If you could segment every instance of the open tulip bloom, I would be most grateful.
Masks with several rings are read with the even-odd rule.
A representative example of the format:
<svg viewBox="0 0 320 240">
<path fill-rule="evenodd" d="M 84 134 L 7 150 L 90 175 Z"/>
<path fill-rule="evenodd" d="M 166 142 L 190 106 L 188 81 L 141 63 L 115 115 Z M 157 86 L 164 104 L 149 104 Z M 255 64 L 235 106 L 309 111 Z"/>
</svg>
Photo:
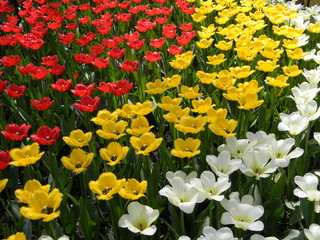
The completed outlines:
<svg viewBox="0 0 320 240">
<path fill-rule="evenodd" d="M 250 195 L 244 195 L 240 201 L 238 192 L 234 192 L 230 194 L 230 200 L 225 199 L 221 201 L 222 206 L 228 211 L 222 214 L 221 221 L 222 224 L 227 225 L 233 224 L 237 228 L 244 230 L 258 231 L 262 231 L 264 227 L 263 222 L 257 220 L 262 216 L 264 212 L 264 208 L 259 205 L 253 206 L 253 197 Z"/>
<path fill-rule="evenodd" d="M 155 210 L 148 206 L 140 204 L 139 202 L 132 202 L 127 206 L 128 213 L 121 216 L 119 220 L 118 225 L 123 228 L 128 228 L 131 232 L 149 236 L 154 235 L 157 229 L 155 225 L 151 225 L 159 216 L 159 210 Z"/>
</svg>

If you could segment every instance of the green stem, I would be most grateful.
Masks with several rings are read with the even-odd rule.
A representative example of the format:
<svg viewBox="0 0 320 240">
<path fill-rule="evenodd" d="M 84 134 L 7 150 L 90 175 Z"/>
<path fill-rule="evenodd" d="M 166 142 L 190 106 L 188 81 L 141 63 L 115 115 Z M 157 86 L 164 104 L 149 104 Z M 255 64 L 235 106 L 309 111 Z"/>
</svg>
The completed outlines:
<svg viewBox="0 0 320 240">
<path fill-rule="evenodd" d="M 181 231 L 181 235 L 185 235 L 185 231 L 184 218 L 184 212 L 180 210 L 180 223 Z"/>
</svg>

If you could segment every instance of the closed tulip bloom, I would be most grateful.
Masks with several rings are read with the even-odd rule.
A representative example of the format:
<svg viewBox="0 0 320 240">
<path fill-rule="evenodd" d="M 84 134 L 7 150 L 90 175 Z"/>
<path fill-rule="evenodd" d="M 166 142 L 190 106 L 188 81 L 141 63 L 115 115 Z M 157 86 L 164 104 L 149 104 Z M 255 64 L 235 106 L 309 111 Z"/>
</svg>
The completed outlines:
<svg viewBox="0 0 320 240">
<path fill-rule="evenodd" d="M 42 219 L 43 222 L 48 222 L 60 216 L 60 211 L 57 211 L 58 207 L 59 207 L 62 200 L 63 194 L 56 188 L 49 193 L 47 193 L 43 191 L 36 191 L 32 193 L 28 207 L 24 207 L 24 206 L 20 208 L 20 213 L 26 218 L 33 220 L 37 220 Z"/>
<path fill-rule="evenodd" d="M 308 198 L 309 201 L 311 201 L 315 202 L 320 200 L 320 191 L 317 189 L 319 181 L 317 176 L 311 173 L 307 173 L 303 176 L 296 176 L 294 177 L 294 181 L 298 186 L 299 187 L 294 189 L 294 195 L 300 198 Z"/>
<path fill-rule="evenodd" d="M 15 195 L 18 200 L 22 203 L 29 204 L 29 203 L 31 199 L 31 194 L 36 191 L 42 191 L 46 193 L 49 193 L 51 187 L 48 183 L 48 185 L 41 185 L 41 184 L 38 180 L 35 179 L 27 181 L 23 189 L 19 189 L 15 190 Z"/>
<path fill-rule="evenodd" d="M 93 159 L 94 155 L 94 153 L 87 153 L 81 149 L 79 148 L 72 150 L 71 155 L 70 153 L 70 158 L 63 156 L 61 159 L 62 164 L 68 169 L 73 171 L 75 173 L 80 173 L 85 170 L 87 169 L 87 168 L 91 163 Z"/>
<path fill-rule="evenodd" d="M 175 148 L 171 150 L 171 154 L 177 157 L 182 158 L 190 158 L 196 155 L 200 154 L 200 150 L 198 149 L 201 143 L 202 142 L 198 139 L 194 139 L 189 137 L 185 140 L 184 140 L 180 138 L 175 140 L 174 142 L 174 146 Z"/>
<path fill-rule="evenodd" d="M 137 150 L 137 154 L 149 155 L 149 153 L 156 150 L 162 142 L 163 138 L 156 138 L 154 134 L 150 132 L 148 132 L 143 134 L 139 137 L 132 136 L 130 139 L 130 142 L 133 148 Z"/>
<path fill-rule="evenodd" d="M 292 135 L 294 136 L 299 134 L 307 128 L 309 124 L 309 116 L 305 115 L 300 115 L 300 113 L 298 112 L 294 112 L 289 115 L 288 115 L 284 113 L 280 113 L 280 117 L 281 121 L 278 125 L 278 130 L 281 131 L 287 131 Z"/>
<path fill-rule="evenodd" d="M 125 135 L 124 131 L 128 124 L 129 123 L 123 120 L 121 120 L 117 122 L 108 121 L 104 123 L 103 122 L 102 129 L 97 130 L 96 133 L 101 137 L 105 139 L 118 139 Z"/>
<path fill-rule="evenodd" d="M 145 197 L 145 194 L 144 194 L 147 190 L 147 181 L 144 180 L 140 182 L 139 183 L 136 179 L 132 178 L 133 179 L 127 179 L 129 180 L 125 183 L 123 188 L 119 191 L 119 195 L 123 198 L 132 200 L 136 200 L 140 198 L 141 197 Z"/>
<path fill-rule="evenodd" d="M 112 196 L 117 193 L 121 190 L 125 183 L 125 179 L 120 179 L 118 180 L 116 176 L 111 172 L 105 172 L 100 175 L 97 181 L 90 181 L 89 183 L 89 187 L 92 192 L 96 194 L 97 199 L 102 200 L 109 200 L 114 197 Z"/>
<path fill-rule="evenodd" d="M 44 153 L 45 152 L 40 152 L 40 148 L 38 143 L 32 143 L 34 144 L 24 146 L 21 150 L 20 148 L 15 148 L 10 150 L 10 156 L 12 160 L 9 164 L 15 166 L 25 166 L 33 164 L 39 160 L 42 156 Z"/>
<path fill-rule="evenodd" d="M 110 142 L 106 148 L 101 148 L 99 151 L 101 157 L 105 160 L 108 165 L 113 166 L 120 163 L 126 156 L 129 150 L 129 148 L 125 146 L 121 146 L 121 144 L 117 142 Z"/>
<path fill-rule="evenodd" d="M 92 134 L 91 132 L 84 133 L 82 130 L 78 129 L 77 130 L 73 130 L 70 134 L 70 137 L 63 137 L 63 141 L 67 144 L 72 147 L 80 147 L 87 146 L 90 140 L 91 140 Z"/>
<path fill-rule="evenodd" d="M 143 235 L 151 236 L 155 233 L 157 229 L 155 225 L 151 225 L 159 216 L 159 210 L 155 210 L 148 206 L 140 204 L 139 202 L 133 202 L 128 205 L 127 210 L 128 208 L 128 214 L 123 214 L 119 220 L 118 225 L 123 228 L 128 228 L 131 232 L 135 233 L 139 233 Z"/>
<path fill-rule="evenodd" d="M 0 180 L 0 193 L 3 191 L 8 181 L 8 179 L 4 179 Z"/>
</svg>

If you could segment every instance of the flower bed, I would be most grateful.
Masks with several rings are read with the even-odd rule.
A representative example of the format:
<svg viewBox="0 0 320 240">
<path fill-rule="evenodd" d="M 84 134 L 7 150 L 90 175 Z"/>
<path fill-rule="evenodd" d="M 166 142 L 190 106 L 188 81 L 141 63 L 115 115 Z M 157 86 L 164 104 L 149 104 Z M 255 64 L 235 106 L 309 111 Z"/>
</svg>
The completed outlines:
<svg viewBox="0 0 320 240">
<path fill-rule="evenodd" d="M 293 2 L 279 3 L 262 0 L 250 1 L 137 0 L 123 1 L 95 0 L 88 2 L 65 0 L 60 1 L 32 0 L 16 2 L 12 5 L 2 0 L 0 4 L 0 132 L 0 197 L 2 213 L 0 217 L 0 237 L 8 239 L 170 239 L 317 239 L 320 233 L 320 193 L 318 189 L 320 138 L 318 97 L 320 76 L 319 34 L 320 30 L 320 6 L 304 7 Z"/>
</svg>

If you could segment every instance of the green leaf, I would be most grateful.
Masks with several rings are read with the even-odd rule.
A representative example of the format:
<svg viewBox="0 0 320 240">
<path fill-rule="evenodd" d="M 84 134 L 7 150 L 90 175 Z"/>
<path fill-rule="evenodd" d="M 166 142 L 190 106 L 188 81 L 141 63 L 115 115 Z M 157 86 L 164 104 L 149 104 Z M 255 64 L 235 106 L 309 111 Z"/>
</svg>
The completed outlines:
<svg viewBox="0 0 320 240">
<path fill-rule="evenodd" d="M 315 212 L 314 207 L 314 203 L 310 201 L 306 198 L 304 198 L 300 200 L 300 204 L 301 210 L 302 215 L 308 227 L 311 223 L 313 223 L 314 219 Z"/>
<path fill-rule="evenodd" d="M 276 183 L 272 188 L 271 191 L 271 195 L 276 198 L 281 198 L 281 197 L 283 194 L 286 181 L 285 180 L 286 176 L 283 173 Z"/>
<path fill-rule="evenodd" d="M 81 198 L 80 201 L 80 217 L 79 221 L 82 233 L 84 234 L 85 238 L 90 240 L 93 239 L 98 239 L 100 228 L 100 223 L 98 214 L 97 210 L 90 200 L 88 199 Z"/>
</svg>

